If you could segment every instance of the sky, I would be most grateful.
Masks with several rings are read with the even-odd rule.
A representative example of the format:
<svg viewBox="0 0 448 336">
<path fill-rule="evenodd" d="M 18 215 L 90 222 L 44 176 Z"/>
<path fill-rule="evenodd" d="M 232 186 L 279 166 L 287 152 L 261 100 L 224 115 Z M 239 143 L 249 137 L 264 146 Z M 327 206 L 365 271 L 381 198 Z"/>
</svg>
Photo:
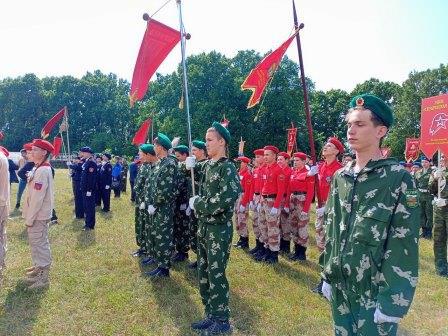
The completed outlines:
<svg viewBox="0 0 448 336">
<path fill-rule="evenodd" d="M 342 89 L 350 92 L 357 84 L 373 77 L 402 84 L 411 71 L 420 71 L 448 63 L 448 0 L 295 0 L 300 22 L 304 22 L 305 28 L 300 32 L 306 76 L 312 79 L 319 90 Z M 81 77 L 88 71 L 100 70 L 105 73 L 111 72 L 130 81 L 145 27 L 142 14 L 146 12 L 151 15 L 168 0 L 79 0 L 75 1 L 55 0 L 36 0 L 7 1 L 0 1 L 0 79 L 34 73 L 39 77 L 69 75 Z M 278 47 L 293 31 L 292 0 L 182 0 L 183 19 L 187 32 L 193 36 L 187 43 L 187 56 L 215 50 L 229 57 L 234 57 L 239 50 L 252 49 L 263 54 Z M 178 29 L 179 17 L 176 1 L 172 0 L 155 15 L 154 19 Z M 162 75 L 174 71 L 180 61 L 180 43 L 171 53 L 158 70 Z M 298 62 L 297 49 L 294 41 L 287 52 L 289 58 Z"/>
</svg>

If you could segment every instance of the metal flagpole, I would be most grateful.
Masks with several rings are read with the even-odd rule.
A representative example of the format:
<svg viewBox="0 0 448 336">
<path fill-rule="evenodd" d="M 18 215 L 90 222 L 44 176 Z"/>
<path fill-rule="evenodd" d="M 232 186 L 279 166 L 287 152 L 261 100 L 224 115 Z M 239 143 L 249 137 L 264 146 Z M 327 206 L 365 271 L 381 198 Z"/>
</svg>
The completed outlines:
<svg viewBox="0 0 448 336">
<path fill-rule="evenodd" d="M 186 39 L 189 39 L 189 34 L 186 34 L 185 29 L 183 22 L 182 15 L 182 5 L 181 0 L 175 0 L 178 6 L 179 14 L 179 19 L 181 39 L 180 41 L 181 43 L 182 67 L 183 71 L 183 85 L 185 93 L 185 104 L 187 117 L 188 137 L 189 150 L 191 154 L 192 146 L 190 117 L 189 102 L 188 84 L 187 77 L 186 65 L 185 54 L 185 47 L 186 49 L 185 43 Z M 191 168 L 192 190 L 193 195 L 195 195 L 194 174 L 194 170 Z"/>
<path fill-rule="evenodd" d="M 64 120 L 66 127 L 67 146 L 68 154 L 68 160 L 71 161 L 71 153 L 70 149 L 69 134 L 68 114 L 68 111 L 67 106 L 63 107 L 65 108 Z"/>
</svg>

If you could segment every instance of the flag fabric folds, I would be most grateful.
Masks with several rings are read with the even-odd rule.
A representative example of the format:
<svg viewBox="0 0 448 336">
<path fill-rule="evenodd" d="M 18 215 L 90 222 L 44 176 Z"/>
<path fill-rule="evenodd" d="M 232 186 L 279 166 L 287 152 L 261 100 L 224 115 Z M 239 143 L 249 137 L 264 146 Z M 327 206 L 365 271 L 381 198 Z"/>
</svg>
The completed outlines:
<svg viewBox="0 0 448 336">
<path fill-rule="evenodd" d="M 135 134 L 132 140 L 132 144 L 135 145 L 139 146 L 140 145 L 146 143 L 149 127 L 151 126 L 151 119 L 148 119 L 144 121 L 138 130 Z"/>
<path fill-rule="evenodd" d="M 130 93 L 130 105 L 133 106 L 136 101 L 143 99 L 143 98 L 147 91 L 150 79 L 160 65 L 170 52 L 180 40 L 180 32 L 157 21 L 152 19 L 147 22 L 147 27 L 142 41 L 136 62 L 133 75 Z"/>
<path fill-rule="evenodd" d="M 58 122 L 62 119 L 65 114 L 66 110 L 66 107 L 64 107 L 49 120 L 45 125 L 41 131 L 41 137 L 44 139 L 46 139 L 49 135 L 51 131 Z"/>
<path fill-rule="evenodd" d="M 274 51 L 262 59 L 260 63 L 257 64 L 255 68 L 251 70 L 251 71 L 241 86 L 241 90 L 251 90 L 252 94 L 248 103 L 247 108 L 248 109 L 254 106 L 259 103 L 262 95 L 266 87 L 279 65 L 282 59 L 284 54 L 295 37 L 298 31 L 293 35 L 278 48 Z"/>
<path fill-rule="evenodd" d="M 52 154 L 55 159 L 60 153 L 60 152 L 62 145 L 62 138 L 60 137 L 55 137 L 53 141 L 54 150 Z"/>
</svg>

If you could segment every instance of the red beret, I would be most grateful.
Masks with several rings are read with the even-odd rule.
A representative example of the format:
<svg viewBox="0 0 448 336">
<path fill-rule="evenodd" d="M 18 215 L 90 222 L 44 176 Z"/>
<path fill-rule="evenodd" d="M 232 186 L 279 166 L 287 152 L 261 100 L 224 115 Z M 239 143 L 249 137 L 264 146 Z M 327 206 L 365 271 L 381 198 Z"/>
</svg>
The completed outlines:
<svg viewBox="0 0 448 336">
<path fill-rule="evenodd" d="M 281 156 L 282 156 L 286 159 L 290 159 L 290 155 L 288 153 L 284 152 L 279 152 L 278 155 Z"/>
<path fill-rule="evenodd" d="M 23 145 L 23 148 L 28 151 L 32 150 L 32 148 L 33 144 L 31 143 L 27 143 Z"/>
<path fill-rule="evenodd" d="M 242 157 L 238 157 L 236 160 L 243 162 L 247 163 L 246 164 L 250 163 L 251 160 L 248 158 L 244 156 L 240 156 Z"/>
<path fill-rule="evenodd" d="M 275 154 L 279 153 L 279 149 L 277 147 L 270 145 L 268 145 L 264 147 L 263 150 L 269 150 L 275 153 Z"/>
<path fill-rule="evenodd" d="M 294 152 L 294 157 L 299 158 L 302 160 L 306 160 L 307 159 L 307 155 L 305 153 L 301 152 L 296 152 L 295 154 Z"/>
<path fill-rule="evenodd" d="M 47 151 L 51 153 L 54 151 L 54 146 L 49 142 L 45 140 L 41 139 L 34 139 L 32 143 L 32 146 L 38 147 Z"/>
<path fill-rule="evenodd" d="M 345 151 L 345 149 L 342 143 L 335 137 L 330 137 L 327 142 L 329 142 L 333 144 L 338 150 L 340 154 L 344 153 Z"/>
<path fill-rule="evenodd" d="M 253 151 L 254 155 L 259 155 L 263 156 L 264 154 L 264 149 L 257 149 Z"/>
<path fill-rule="evenodd" d="M 9 152 L 5 147 L 1 146 L 0 147 L 0 151 L 2 151 L 6 157 L 9 157 Z"/>
</svg>

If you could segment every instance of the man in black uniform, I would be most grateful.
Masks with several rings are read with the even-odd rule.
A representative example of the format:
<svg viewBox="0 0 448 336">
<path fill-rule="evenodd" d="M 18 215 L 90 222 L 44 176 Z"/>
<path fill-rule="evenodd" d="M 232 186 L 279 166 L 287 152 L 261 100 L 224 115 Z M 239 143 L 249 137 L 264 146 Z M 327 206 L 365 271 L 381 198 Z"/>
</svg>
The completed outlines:
<svg viewBox="0 0 448 336">
<path fill-rule="evenodd" d="M 72 171 L 72 175 L 73 188 L 75 204 L 75 219 L 83 219 L 84 217 L 83 195 L 81 185 L 81 180 L 83 162 L 79 156 L 74 159 L 73 163 L 71 162 L 67 162 L 68 168 Z"/>
<path fill-rule="evenodd" d="M 83 230 L 93 230 L 95 225 L 95 195 L 97 183 L 97 166 L 95 161 L 93 157 L 93 152 L 90 147 L 83 147 L 80 149 L 80 153 L 85 160 L 85 161 L 82 167 L 81 186 L 85 216 L 85 224 Z"/>
<path fill-rule="evenodd" d="M 103 204 L 102 212 L 110 212 L 110 196 L 111 192 L 112 174 L 112 165 L 110 164 L 111 154 L 105 152 L 102 157 L 103 163 L 100 170 L 99 179 L 99 187 L 100 197 Z"/>
</svg>

